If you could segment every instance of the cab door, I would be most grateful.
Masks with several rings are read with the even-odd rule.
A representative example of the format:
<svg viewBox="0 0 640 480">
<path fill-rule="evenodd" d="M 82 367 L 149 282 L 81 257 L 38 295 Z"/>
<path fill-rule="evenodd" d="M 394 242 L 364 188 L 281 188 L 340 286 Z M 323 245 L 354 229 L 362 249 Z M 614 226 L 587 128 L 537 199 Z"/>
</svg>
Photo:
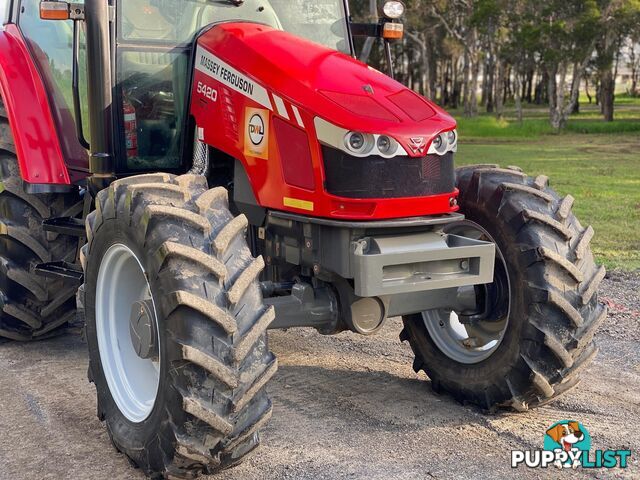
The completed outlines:
<svg viewBox="0 0 640 480">
<path fill-rule="evenodd" d="M 72 48 L 73 32 L 73 21 L 50 21 L 40 19 L 39 0 L 13 0 L 20 1 L 17 23 L 26 42 L 47 91 L 51 108 L 63 152 L 72 182 L 82 179 L 88 173 L 88 152 L 81 146 L 76 133 L 76 120 L 73 109 L 72 82 L 72 70 L 73 52 Z M 88 123 L 86 79 L 86 57 L 84 45 L 84 35 L 81 34 L 79 65 L 81 107 L 85 135 L 88 134 Z M 9 0 L 0 0 L 0 11 L 3 4 Z"/>
</svg>

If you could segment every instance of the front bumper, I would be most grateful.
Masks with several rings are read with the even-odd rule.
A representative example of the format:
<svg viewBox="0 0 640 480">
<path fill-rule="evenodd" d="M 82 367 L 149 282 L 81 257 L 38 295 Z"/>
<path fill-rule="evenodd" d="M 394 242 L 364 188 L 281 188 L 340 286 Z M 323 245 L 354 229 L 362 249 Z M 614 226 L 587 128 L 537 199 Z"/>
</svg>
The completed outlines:
<svg viewBox="0 0 640 480">
<path fill-rule="evenodd" d="M 495 245 L 491 243 L 440 232 L 424 232 L 409 234 L 370 236 L 351 242 L 351 263 L 353 267 L 354 288 L 356 296 L 365 297 L 385 296 L 490 283 L 493 279 L 495 255 Z"/>
</svg>

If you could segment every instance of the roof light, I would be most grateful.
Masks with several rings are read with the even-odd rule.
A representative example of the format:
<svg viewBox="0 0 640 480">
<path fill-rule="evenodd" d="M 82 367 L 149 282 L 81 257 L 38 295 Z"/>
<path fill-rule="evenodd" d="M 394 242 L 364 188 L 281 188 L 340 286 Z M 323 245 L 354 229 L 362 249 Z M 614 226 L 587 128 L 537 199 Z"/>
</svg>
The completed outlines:
<svg viewBox="0 0 640 480">
<path fill-rule="evenodd" d="M 382 9 L 384 16 L 390 19 L 395 19 L 399 18 L 403 15 L 405 11 L 405 7 L 403 3 L 399 1 L 388 1 L 383 5 L 383 9 Z"/>
</svg>

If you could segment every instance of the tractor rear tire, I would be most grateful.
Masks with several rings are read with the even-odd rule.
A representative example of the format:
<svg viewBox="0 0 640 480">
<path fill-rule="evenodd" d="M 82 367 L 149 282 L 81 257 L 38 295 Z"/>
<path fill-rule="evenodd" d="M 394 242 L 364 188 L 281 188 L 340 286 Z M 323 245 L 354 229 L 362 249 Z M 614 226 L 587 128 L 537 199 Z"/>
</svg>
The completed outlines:
<svg viewBox="0 0 640 480">
<path fill-rule="evenodd" d="M 571 211 L 574 199 L 569 195 L 561 199 L 549 186 L 546 176 L 528 177 L 516 168 L 502 169 L 493 164 L 459 168 L 457 172 L 457 185 L 460 191 L 459 204 L 466 217 L 481 226 L 489 233 L 504 256 L 511 288 L 509 320 L 501 343 L 489 357 L 479 362 L 467 364 L 455 361 L 438 347 L 429 333 L 422 313 L 405 317 L 401 339 L 408 341 L 415 355 L 414 371 L 424 370 L 436 391 L 447 392 L 460 401 L 493 411 L 500 407 L 510 407 L 519 411 L 547 403 L 579 383 L 579 373 L 592 361 L 598 350 L 594 341 L 594 334 L 607 315 L 606 307 L 598 302 L 597 288 L 605 275 L 605 268 L 596 266 L 589 245 L 594 230 L 590 227 L 583 228 Z"/>
<path fill-rule="evenodd" d="M 29 194 L 24 190 L 18 165 L 13 138 L 4 107 L 0 100 L 0 338 L 18 341 L 27 341 L 43 339 L 63 332 L 66 325 L 75 318 L 75 301 L 76 287 L 65 285 L 59 280 L 46 279 L 36 275 L 34 271 L 35 264 L 55 260 L 63 260 L 74 263 L 78 246 L 77 238 L 45 232 L 42 228 L 42 221 L 47 218 L 61 216 L 75 216 L 82 213 L 83 202 L 77 192 L 53 194 Z"/>
<path fill-rule="evenodd" d="M 96 210 L 87 217 L 88 244 L 82 248 L 81 259 L 85 273 L 85 285 L 80 291 L 83 296 L 90 361 L 89 378 L 96 385 L 99 420 L 104 421 L 114 447 L 152 478 L 194 478 L 200 474 L 213 473 L 237 464 L 259 445 L 259 431 L 269 420 L 272 410 L 265 386 L 277 370 L 277 361 L 268 348 L 266 330 L 274 317 L 274 310 L 265 306 L 257 278 L 264 266 L 262 257 L 253 258 L 245 239 L 247 223 L 245 216 L 234 217 L 229 211 L 227 191 L 221 187 L 209 191 L 205 177 L 193 175 L 176 176 L 160 173 L 132 177 L 117 181 L 96 196 Z M 159 348 L 155 361 L 158 374 L 158 385 L 145 418 L 128 417 L 108 379 L 116 378 L 109 371 L 105 341 L 100 339 L 100 314 L 102 302 L 110 301 L 104 289 L 98 289 L 101 269 L 110 249 L 123 246 L 133 253 L 144 273 L 155 311 Z M 119 342 L 119 352 L 127 349 Z"/>
</svg>

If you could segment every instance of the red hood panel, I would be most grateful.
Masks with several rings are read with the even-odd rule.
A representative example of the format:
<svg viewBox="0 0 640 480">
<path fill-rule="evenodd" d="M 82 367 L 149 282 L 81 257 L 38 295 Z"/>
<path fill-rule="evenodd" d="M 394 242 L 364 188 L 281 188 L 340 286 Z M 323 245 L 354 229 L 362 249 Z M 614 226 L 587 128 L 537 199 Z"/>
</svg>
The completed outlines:
<svg viewBox="0 0 640 480">
<path fill-rule="evenodd" d="M 348 56 L 287 33 L 254 23 L 228 23 L 214 26 L 198 38 L 191 95 L 190 110 L 197 126 L 198 139 L 240 162 L 249 180 L 256 202 L 264 208 L 320 217 L 364 220 L 434 215 L 458 211 L 454 200 L 458 193 L 452 185 L 452 192 L 440 191 L 420 197 L 398 196 L 387 198 L 345 198 L 332 194 L 326 189 L 327 171 L 325 148 L 318 139 L 316 117 L 345 129 L 393 136 L 414 159 L 412 172 L 421 178 L 441 174 L 429 170 L 429 158 L 424 156 L 428 145 L 437 134 L 455 128 L 455 121 L 439 108 L 385 75 Z M 328 128 L 322 134 L 337 135 L 332 141 L 339 143 L 344 132 Z M 391 157 L 384 162 L 406 161 L 406 158 Z M 241 201 L 251 203 L 254 199 L 242 197 Z M 453 169 L 451 161 L 445 168 Z M 241 197 L 247 193 L 236 193 Z"/>
<path fill-rule="evenodd" d="M 201 36 L 199 44 L 270 91 L 284 98 L 315 116 L 320 117 L 345 129 L 373 133 L 385 133 L 393 136 L 407 147 L 411 137 L 425 137 L 426 144 L 440 132 L 455 128 L 456 123 L 446 112 L 387 76 L 346 55 L 287 33 L 262 25 L 250 23 L 229 23 L 216 26 Z"/>
</svg>

